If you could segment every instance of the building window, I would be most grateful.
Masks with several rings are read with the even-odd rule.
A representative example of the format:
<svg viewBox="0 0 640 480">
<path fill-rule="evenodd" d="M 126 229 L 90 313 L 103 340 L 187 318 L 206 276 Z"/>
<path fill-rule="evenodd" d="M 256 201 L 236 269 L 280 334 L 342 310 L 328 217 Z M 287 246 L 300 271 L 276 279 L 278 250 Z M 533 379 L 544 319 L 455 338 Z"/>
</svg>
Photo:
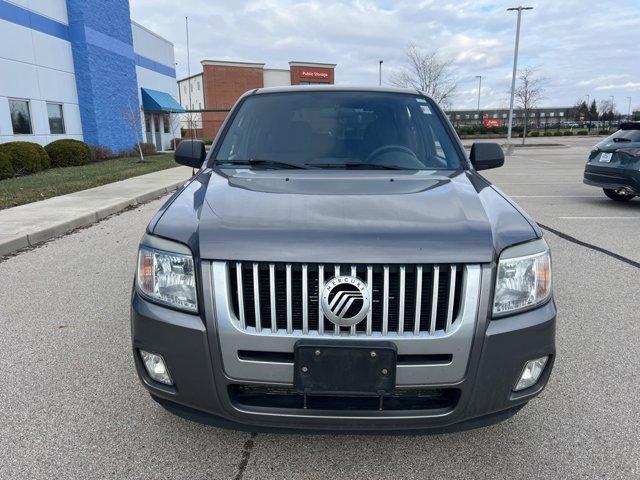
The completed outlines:
<svg viewBox="0 0 640 480">
<path fill-rule="evenodd" d="M 503 113 L 502 116 L 503 120 L 505 117 L 506 119 L 508 115 L 505 113 Z"/>
<path fill-rule="evenodd" d="M 456 120 L 459 120 L 460 119 L 460 115 L 458 114 L 455 115 Z"/>
<path fill-rule="evenodd" d="M 50 130 L 50 134 L 65 134 L 65 128 L 63 112 L 63 108 L 62 104 L 52 103 L 47 103 L 47 111 Z"/>
<path fill-rule="evenodd" d="M 559 112 L 559 116 L 562 117 L 564 117 L 564 112 Z"/>
<path fill-rule="evenodd" d="M 170 133 L 170 115 L 168 114 L 163 114 L 163 125 L 164 133 Z"/>
<path fill-rule="evenodd" d="M 549 115 L 550 117 L 554 117 L 555 113 L 556 112 L 550 112 Z"/>
<path fill-rule="evenodd" d="M 25 100 L 18 100 L 10 99 L 9 101 L 10 113 L 13 131 L 14 134 L 33 134 L 30 116 L 29 101 Z"/>
<path fill-rule="evenodd" d="M 495 119 L 499 118 L 498 117 L 498 115 L 499 114 L 496 113 L 492 114 L 492 118 Z"/>
<path fill-rule="evenodd" d="M 197 90 L 200 91 L 201 87 L 200 82 L 199 80 L 197 83 Z"/>
</svg>

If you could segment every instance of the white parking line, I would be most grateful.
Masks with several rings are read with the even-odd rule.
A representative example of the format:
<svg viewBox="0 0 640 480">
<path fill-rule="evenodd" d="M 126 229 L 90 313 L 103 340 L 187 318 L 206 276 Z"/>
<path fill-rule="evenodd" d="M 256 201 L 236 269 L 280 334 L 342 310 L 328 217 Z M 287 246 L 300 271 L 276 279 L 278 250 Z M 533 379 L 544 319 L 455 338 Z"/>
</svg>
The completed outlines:
<svg viewBox="0 0 640 480">
<path fill-rule="evenodd" d="M 510 195 L 511 198 L 601 198 L 601 195 Z"/>
<path fill-rule="evenodd" d="M 559 219 L 574 220 L 640 220 L 640 217 L 622 216 L 560 216 Z"/>
<path fill-rule="evenodd" d="M 582 185 L 582 182 L 500 182 L 499 185 Z"/>
</svg>

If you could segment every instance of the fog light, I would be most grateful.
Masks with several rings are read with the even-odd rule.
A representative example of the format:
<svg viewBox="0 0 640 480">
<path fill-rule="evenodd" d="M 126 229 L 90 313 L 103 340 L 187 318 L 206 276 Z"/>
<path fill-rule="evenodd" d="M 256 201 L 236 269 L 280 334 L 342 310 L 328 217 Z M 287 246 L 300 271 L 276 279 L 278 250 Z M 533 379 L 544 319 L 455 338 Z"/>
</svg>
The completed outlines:
<svg viewBox="0 0 640 480">
<path fill-rule="evenodd" d="M 513 391 L 518 391 L 526 389 L 536 384 L 538 381 L 545 367 L 548 360 L 548 356 L 547 356 L 529 361 L 525 366 L 518 382 Z"/>
<path fill-rule="evenodd" d="M 142 350 L 140 350 L 140 354 L 147 372 L 150 377 L 154 380 L 167 385 L 174 385 L 168 371 L 164 360 L 162 356 Z"/>
</svg>

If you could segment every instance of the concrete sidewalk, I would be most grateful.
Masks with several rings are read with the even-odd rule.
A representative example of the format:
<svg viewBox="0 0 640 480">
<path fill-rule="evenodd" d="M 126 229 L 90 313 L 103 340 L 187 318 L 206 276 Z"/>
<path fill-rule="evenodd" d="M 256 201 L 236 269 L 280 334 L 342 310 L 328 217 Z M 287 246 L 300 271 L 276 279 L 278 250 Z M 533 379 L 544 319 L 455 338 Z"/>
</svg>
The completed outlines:
<svg viewBox="0 0 640 480">
<path fill-rule="evenodd" d="M 184 183 L 191 175 L 192 169 L 186 166 L 163 170 L 94 188 L 73 193 L 0 211 L 0 257 L 10 254 L 16 251 L 36 245 L 81 227 L 90 225 L 108 216 L 119 212 L 131 206 L 143 203 L 171 192 Z"/>
</svg>

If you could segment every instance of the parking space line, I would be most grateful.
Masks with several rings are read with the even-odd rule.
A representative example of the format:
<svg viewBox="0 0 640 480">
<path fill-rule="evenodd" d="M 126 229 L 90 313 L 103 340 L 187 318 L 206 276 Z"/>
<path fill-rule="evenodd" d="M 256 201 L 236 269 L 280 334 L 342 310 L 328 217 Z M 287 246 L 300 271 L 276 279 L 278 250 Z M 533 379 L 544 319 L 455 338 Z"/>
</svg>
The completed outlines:
<svg viewBox="0 0 640 480">
<path fill-rule="evenodd" d="M 601 195 L 510 195 L 511 198 L 601 198 Z"/>
<path fill-rule="evenodd" d="M 640 217 L 636 216 L 560 216 L 559 219 L 574 220 L 640 220 Z"/>
</svg>

